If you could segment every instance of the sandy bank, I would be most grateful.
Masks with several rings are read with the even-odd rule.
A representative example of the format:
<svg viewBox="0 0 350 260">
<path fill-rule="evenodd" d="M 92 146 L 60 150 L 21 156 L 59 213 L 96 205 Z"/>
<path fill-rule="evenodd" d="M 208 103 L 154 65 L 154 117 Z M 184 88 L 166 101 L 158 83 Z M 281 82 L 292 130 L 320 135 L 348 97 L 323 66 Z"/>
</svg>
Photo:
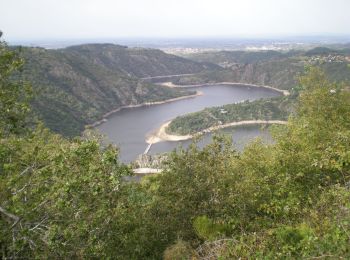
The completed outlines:
<svg viewBox="0 0 350 260">
<path fill-rule="evenodd" d="M 176 85 L 171 82 L 166 82 L 158 84 L 164 86 L 173 88 L 178 87 L 182 88 L 191 87 L 197 87 L 215 85 L 233 85 L 237 86 L 241 85 L 249 87 L 261 88 L 270 89 L 283 94 L 285 96 L 291 95 L 289 94 L 291 93 L 287 90 L 282 90 L 274 87 L 263 85 L 250 84 L 246 83 L 232 82 L 225 82 L 211 83 L 207 83 L 192 85 Z"/>
<path fill-rule="evenodd" d="M 153 168 L 136 168 L 138 169 L 133 169 L 134 174 L 141 176 L 148 175 L 148 174 L 152 174 L 161 173 L 162 171 L 161 169 Z"/>
<path fill-rule="evenodd" d="M 165 123 L 153 134 L 152 134 L 146 138 L 146 142 L 148 143 L 152 143 L 152 144 L 164 141 L 178 141 L 187 140 L 193 138 L 194 135 L 176 135 L 168 134 L 166 133 L 166 129 L 172 121 L 169 121 Z M 275 120 L 247 120 L 245 121 L 233 122 L 216 126 L 215 126 L 205 129 L 199 133 L 195 134 L 196 135 L 212 132 L 216 130 L 230 127 L 247 125 L 264 124 L 287 124 L 287 121 Z"/>
<path fill-rule="evenodd" d="M 187 140 L 192 138 L 192 135 L 182 135 L 184 136 L 167 134 L 166 129 L 169 125 L 172 122 L 170 121 L 169 121 L 165 123 L 153 134 L 152 134 L 146 138 L 146 142 L 149 144 L 153 143 L 151 144 L 157 143 L 163 141 L 178 141 Z"/>
<path fill-rule="evenodd" d="M 184 96 L 179 97 L 165 100 L 164 101 L 148 102 L 135 105 L 132 105 L 122 106 L 116 109 L 110 111 L 103 115 L 101 120 L 99 120 L 89 125 L 86 126 L 88 127 L 95 127 L 107 121 L 107 117 L 108 117 L 112 114 L 120 111 L 124 109 L 131 108 L 135 108 L 148 106 L 157 105 L 168 103 L 184 99 L 192 98 L 203 95 L 203 92 L 199 91 L 197 91 L 196 94 Z"/>
</svg>

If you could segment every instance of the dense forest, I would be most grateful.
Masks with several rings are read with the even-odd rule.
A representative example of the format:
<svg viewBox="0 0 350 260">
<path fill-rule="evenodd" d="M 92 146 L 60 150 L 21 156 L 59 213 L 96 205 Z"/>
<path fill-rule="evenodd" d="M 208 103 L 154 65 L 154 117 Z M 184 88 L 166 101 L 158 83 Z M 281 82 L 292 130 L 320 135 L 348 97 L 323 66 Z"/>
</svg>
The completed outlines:
<svg viewBox="0 0 350 260">
<path fill-rule="evenodd" d="M 295 111 L 285 126 L 276 127 L 273 132 L 275 143 L 267 145 L 257 140 L 238 153 L 224 136 L 216 136 L 210 144 L 200 150 L 195 143 L 187 149 L 180 149 L 170 154 L 163 166 L 163 173 L 148 177 L 137 183 L 125 181 L 123 177 L 132 174 L 129 168 L 118 161 L 118 149 L 112 145 L 104 146 L 95 132 L 90 132 L 81 137 L 68 139 L 50 131 L 39 121 L 33 119 L 30 100 L 34 94 L 29 83 L 15 76 L 24 63 L 16 51 L 9 49 L 3 41 L 0 46 L 0 252 L 2 259 L 37 258 L 188 259 L 350 259 L 350 189 L 350 93 L 344 84 L 331 83 L 320 69 L 312 68 L 299 80 L 300 90 Z"/>
</svg>

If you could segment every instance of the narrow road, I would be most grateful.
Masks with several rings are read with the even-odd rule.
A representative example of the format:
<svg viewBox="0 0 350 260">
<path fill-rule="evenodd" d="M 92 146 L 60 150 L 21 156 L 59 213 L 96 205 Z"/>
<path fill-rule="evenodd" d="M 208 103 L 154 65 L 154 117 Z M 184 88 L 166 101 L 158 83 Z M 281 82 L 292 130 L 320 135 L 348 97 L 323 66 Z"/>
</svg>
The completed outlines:
<svg viewBox="0 0 350 260">
<path fill-rule="evenodd" d="M 140 78 L 143 79 L 158 79 L 165 78 L 174 77 L 187 76 L 194 75 L 197 73 L 192 73 L 188 74 L 178 74 L 170 75 L 154 76 Z"/>
</svg>

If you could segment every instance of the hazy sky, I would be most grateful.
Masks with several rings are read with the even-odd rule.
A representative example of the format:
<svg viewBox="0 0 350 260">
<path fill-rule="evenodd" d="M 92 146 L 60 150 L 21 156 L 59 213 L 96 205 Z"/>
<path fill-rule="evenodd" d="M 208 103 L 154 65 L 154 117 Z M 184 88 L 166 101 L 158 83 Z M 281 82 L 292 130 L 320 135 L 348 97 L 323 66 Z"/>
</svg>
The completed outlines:
<svg viewBox="0 0 350 260">
<path fill-rule="evenodd" d="M 324 34 L 350 34 L 350 0 L 0 0 L 0 28 L 5 34 L 5 39 L 16 39 L 75 38 L 108 38 L 131 37 L 243 37 Z"/>
</svg>

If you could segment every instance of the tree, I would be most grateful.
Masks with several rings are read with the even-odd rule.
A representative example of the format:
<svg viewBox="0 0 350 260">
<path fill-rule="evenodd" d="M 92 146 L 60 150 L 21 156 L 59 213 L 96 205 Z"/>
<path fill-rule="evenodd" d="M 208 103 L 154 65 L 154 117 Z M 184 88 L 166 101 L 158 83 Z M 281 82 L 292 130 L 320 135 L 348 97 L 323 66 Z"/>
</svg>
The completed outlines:
<svg viewBox="0 0 350 260">
<path fill-rule="evenodd" d="M 0 142 L 0 250 L 3 258 L 45 258 L 50 257 L 59 258 L 113 256 L 113 248 L 109 246 L 114 240 L 115 227 L 113 223 L 118 216 L 117 212 L 122 176 L 131 174 L 129 168 L 118 162 L 118 149 L 113 146 L 101 146 L 101 140 L 93 136 L 68 140 L 51 132 L 40 124 L 34 126 L 28 131 L 26 116 L 30 109 L 28 101 L 29 87 L 14 79 L 14 75 L 22 64 L 16 53 L 8 49 L 5 43 L 1 43 L 0 54 L 1 111 L 0 120 L 1 131 Z"/>
<path fill-rule="evenodd" d="M 14 72 L 18 71 L 22 66 L 24 61 L 19 57 L 19 53 L 8 48 L 5 42 L 0 40 L 0 112 L 1 110 L 0 119 L 0 135 L 7 135 L 13 133 L 17 134 L 24 131 L 28 122 L 26 119 L 30 110 L 30 106 L 29 101 L 31 97 L 31 86 L 27 83 L 14 78 Z"/>
</svg>

